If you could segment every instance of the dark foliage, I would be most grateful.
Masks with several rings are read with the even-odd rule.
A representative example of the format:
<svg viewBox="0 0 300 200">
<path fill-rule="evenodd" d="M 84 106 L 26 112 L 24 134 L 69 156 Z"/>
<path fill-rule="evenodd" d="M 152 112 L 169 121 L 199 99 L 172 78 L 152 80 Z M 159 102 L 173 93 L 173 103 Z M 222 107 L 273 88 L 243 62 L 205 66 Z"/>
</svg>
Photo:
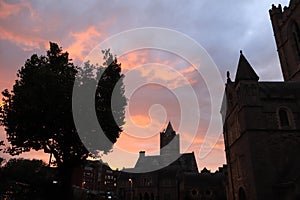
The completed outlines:
<svg viewBox="0 0 300 200">
<path fill-rule="evenodd" d="M 4 141 L 0 141 L 0 152 L 4 150 L 1 148 L 1 146 L 5 146 L 4 143 Z M 4 160 L 4 158 L 0 157 L 0 168 L 2 164 L 2 163 Z"/>
<path fill-rule="evenodd" d="M 105 62 L 103 63 L 105 71 L 97 73 L 99 81 L 97 87 L 95 100 L 96 112 L 98 120 L 105 134 L 112 143 L 115 143 L 119 135 L 122 130 L 121 127 L 124 123 L 124 108 L 126 105 L 126 99 L 124 96 L 123 75 L 121 75 L 121 64 L 117 63 L 117 58 L 112 55 L 109 50 L 103 50 L 104 58 Z"/>
<path fill-rule="evenodd" d="M 38 56 L 34 54 L 17 73 L 18 79 L 15 83 L 11 92 L 5 89 L 2 93 L 3 97 L 3 106 L 0 112 L 0 124 L 5 127 L 7 135 L 7 139 L 10 145 L 6 150 L 10 155 L 16 155 L 32 150 L 41 150 L 54 156 L 56 164 L 60 172 L 62 184 L 66 187 L 63 191 L 70 191 L 72 169 L 94 153 L 101 151 L 107 152 L 112 146 L 100 148 L 96 150 L 87 149 L 83 144 L 79 136 L 73 120 L 72 105 L 72 93 L 74 84 L 82 83 L 82 86 L 87 87 L 88 84 L 95 84 L 92 88 L 96 89 L 96 95 L 94 97 L 97 115 L 100 124 L 103 128 L 105 134 L 113 144 L 122 132 L 121 127 L 124 123 L 124 108 L 126 104 L 126 99 L 124 93 L 120 64 L 117 63 L 117 59 L 112 57 L 108 49 L 103 52 L 106 59 L 106 68 L 100 66 L 97 70 L 96 66 L 87 64 L 84 69 L 77 68 L 71 63 L 67 52 L 63 52 L 61 48 L 55 43 L 50 43 L 50 50 L 47 51 L 47 56 Z M 118 103 L 115 109 L 111 109 L 112 92 L 116 86 Z M 81 82 L 75 82 L 77 72 Z M 83 109 L 80 114 L 89 113 L 89 110 Z M 96 78 L 93 72 L 96 68 Z M 116 123 L 113 117 L 113 113 L 116 117 Z M 97 86 L 97 77 L 100 81 Z M 97 76 L 102 74 L 101 78 Z"/>
<path fill-rule="evenodd" d="M 53 154 L 56 164 L 60 167 L 63 163 L 74 162 L 84 159 L 88 156 L 88 151 L 85 149 L 76 133 L 76 129 L 73 122 L 71 101 L 72 97 L 72 90 L 77 70 L 75 66 L 69 61 L 68 53 L 64 52 L 54 43 L 50 43 L 50 49 L 47 53 L 47 56 L 38 56 L 34 54 L 26 61 L 24 66 L 18 71 L 17 75 L 19 78 L 15 83 L 11 93 L 6 90 L 2 92 L 4 104 L 1 119 L 1 123 L 5 128 L 8 140 L 11 145 L 6 151 L 12 155 L 16 155 L 32 150 L 44 150 L 44 152 Z"/>
<path fill-rule="evenodd" d="M 57 185 L 53 184 L 53 180 L 57 180 L 56 173 L 57 175 L 56 169 L 47 167 L 43 161 L 39 160 L 13 159 L 12 159 L 7 162 L 5 166 L 1 168 L 1 172 L 0 193 L 4 197 L 12 199 L 24 200 L 44 199 L 48 199 L 55 198 L 58 193 L 58 189 Z"/>
</svg>

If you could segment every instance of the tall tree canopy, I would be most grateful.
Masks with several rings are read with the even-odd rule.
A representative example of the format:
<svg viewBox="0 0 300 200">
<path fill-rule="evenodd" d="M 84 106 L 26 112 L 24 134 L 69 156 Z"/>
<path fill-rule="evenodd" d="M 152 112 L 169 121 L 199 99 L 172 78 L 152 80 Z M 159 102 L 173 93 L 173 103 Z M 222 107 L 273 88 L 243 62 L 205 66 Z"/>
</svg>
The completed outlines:
<svg viewBox="0 0 300 200">
<path fill-rule="evenodd" d="M 63 52 L 56 43 L 50 43 L 50 50 L 47 51 L 47 56 L 38 56 L 34 54 L 17 73 L 18 79 L 15 83 L 11 93 L 7 90 L 2 92 L 4 102 L 1 120 L 7 134 L 7 138 L 11 146 L 6 150 L 12 155 L 16 155 L 32 150 L 44 150 L 44 152 L 53 154 L 57 165 L 68 164 L 86 158 L 89 154 L 82 144 L 78 136 L 73 122 L 72 111 L 72 90 L 77 70 L 75 66 L 71 63 L 67 52 Z"/>
<path fill-rule="evenodd" d="M 107 50 L 103 50 L 102 53 L 103 53 L 105 62 L 102 64 L 105 66 L 99 69 L 97 75 L 97 80 L 99 80 L 96 91 L 95 102 L 96 112 L 98 120 L 105 134 L 112 143 L 115 143 L 119 135 L 122 130 L 120 126 L 124 124 L 125 113 L 126 99 L 124 95 L 124 88 L 123 81 L 124 75 L 121 75 L 121 64 L 117 62 L 117 58 L 111 54 L 109 49 Z"/>
<path fill-rule="evenodd" d="M 50 42 L 50 50 L 48 50 L 46 56 L 38 56 L 34 54 L 17 73 L 18 79 L 15 83 L 11 92 L 5 89 L 2 93 L 3 97 L 3 105 L 0 114 L 0 121 L 2 126 L 4 126 L 10 146 L 6 151 L 12 155 L 17 155 L 32 150 L 44 150 L 44 152 L 52 154 L 58 167 L 61 168 L 64 174 L 72 167 L 88 157 L 91 153 L 83 144 L 79 136 L 73 120 L 72 107 L 72 92 L 74 84 L 80 84 L 85 87 L 89 84 L 94 84 L 96 93 L 94 93 L 95 108 L 100 125 L 103 126 L 103 131 L 112 143 L 115 143 L 121 131 L 121 127 L 124 123 L 124 108 L 126 104 L 126 99 L 124 96 L 124 89 L 121 72 L 121 66 L 108 50 L 102 52 L 106 61 L 104 67 L 98 67 L 87 63 L 83 69 L 75 67 L 70 61 L 68 53 L 63 51 L 56 43 Z M 111 103 L 113 91 L 117 91 L 118 106 L 112 107 Z M 75 83 L 76 75 L 81 81 Z M 82 110 L 81 114 L 88 112 L 88 110 Z M 113 115 L 117 117 L 114 121 Z M 108 148 L 103 150 L 107 152 Z M 96 80 L 100 80 L 98 84 Z"/>
<path fill-rule="evenodd" d="M 124 75 L 121 74 L 121 65 L 117 60 L 116 56 L 112 56 L 109 49 L 102 51 L 104 61 L 103 66 L 99 66 L 98 64 L 94 65 L 89 62 L 84 63 L 83 67 L 78 69 L 74 88 L 73 89 L 73 114 L 75 117 L 78 132 L 83 142 L 91 153 L 95 154 L 99 153 L 99 150 L 106 153 L 110 150 L 122 131 L 122 125 L 124 125 L 126 99 L 124 95 L 124 86 L 123 81 Z"/>
</svg>

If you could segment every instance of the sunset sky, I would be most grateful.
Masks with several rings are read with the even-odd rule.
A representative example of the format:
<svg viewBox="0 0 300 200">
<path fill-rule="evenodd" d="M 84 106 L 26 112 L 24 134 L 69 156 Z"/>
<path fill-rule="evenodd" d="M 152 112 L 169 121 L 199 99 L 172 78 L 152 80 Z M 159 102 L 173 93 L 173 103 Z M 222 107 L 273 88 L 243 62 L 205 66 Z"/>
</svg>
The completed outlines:
<svg viewBox="0 0 300 200">
<path fill-rule="evenodd" d="M 128 30 L 146 27 L 158 27 L 172 30 L 185 35 L 201 45 L 214 62 L 225 84 L 227 70 L 231 72 L 232 79 L 234 79 L 240 50 L 242 50 L 261 80 L 269 81 L 274 80 L 282 80 L 276 48 L 268 12 L 272 4 L 288 5 L 288 0 L 246 0 L 214 1 L 210 0 L 194 1 L 143 1 L 103 1 L 99 0 L 79 1 L 56 1 L 50 0 L 38 1 L 0 0 L 0 90 L 11 89 L 16 79 L 16 72 L 32 54 L 44 55 L 49 46 L 49 41 L 57 42 L 64 50 L 70 52 L 70 57 L 76 65 L 80 66 L 94 48 L 108 38 Z M 111 153 L 102 158 L 113 167 L 133 167 L 138 156 L 139 150 L 145 150 L 147 155 L 154 155 L 159 153 L 159 132 L 165 128 L 169 120 L 172 121 L 174 129 L 179 131 L 181 142 L 182 153 L 194 151 L 199 169 L 206 167 L 213 171 L 225 163 L 225 159 L 221 125 L 221 115 L 216 116 L 211 113 L 210 94 L 207 87 L 207 80 L 201 76 L 201 66 L 194 66 L 186 60 L 169 52 L 157 49 L 141 49 L 118 55 L 118 60 L 122 65 L 122 71 L 125 75 L 125 89 L 132 84 L 140 83 L 131 94 L 127 94 L 128 102 L 124 132 L 119 139 Z M 28 158 L 41 158 L 47 161 L 49 156 L 39 152 L 30 152 L 21 156 Z M 212 134 L 205 140 L 209 122 L 212 118 L 215 125 Z M 204 157 L 199 155 L 199 149 L 204 146 L 213 148 Z M 199 107 L 195 108 L 190 95 L 188 87 L 193 90 Z M 0 132 L 0 140 L 4 140 L 6 136 L 2 126 Z M 124 40 L 123 46 L 129 45 Z M 181 102 L 191 107 L 182 106 Z M 188 112 L 188 117 L 181 113 Z M 141 79 L 145 82 L 150 84 L 142 84 Z M 6 154 L 1 156 L 8 158 Z M 102 57 L 99 51 L 99 58 Z"/>
</svg>

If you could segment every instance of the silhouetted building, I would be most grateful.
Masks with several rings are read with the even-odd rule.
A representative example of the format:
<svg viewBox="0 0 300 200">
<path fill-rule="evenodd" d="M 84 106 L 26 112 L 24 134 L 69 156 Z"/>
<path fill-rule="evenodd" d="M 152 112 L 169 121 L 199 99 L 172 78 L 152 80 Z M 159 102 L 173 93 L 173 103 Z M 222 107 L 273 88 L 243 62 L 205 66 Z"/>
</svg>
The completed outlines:
<svg viewBox="0 0 300 200">
<path fill-rule="evenodd" d="M 219 170 L 214 173 L 212 173 L 208 170 L 205 168 L 200 172 L 202 173 L 197 174 L 186 172 L 183 175 L 182 181 L 181 186 L 182 184 L 182 189 L 181 193 L 184 198 L 180 198 L 182 199 L 201 200 L 226 200 L 225 182 L 226 172 L 226 166 L 224 166 L 219 168 Z"/>
<path fill-rule="evenodd" d="M 270 15 L 271 19 L 278 52 L 284 79 L 286 81 L 300 81 L 300 64 L 299 66 L 300 60 L 300 11 L 299 0 L 291 0 L 289 6 L 282 9 L 281 5 L 278 6 L 272 5 L 272 9 L 270 11 Z"/>
<path fill-rule="evenodd" d="M 118 192 L 120 199 L 157 200 L 194 199 L 206 199 L 216 199 L 221 200 L 226 199 L 225 189 L 224 185 L 225 175 L 224 173 L 198 173 L 197 163 L 193 152 L 180 154 L 179 141 L 179 136 L 174 130 L 170 122 L 169 123 L 166 130 L 160 133 L 160 155 L 150 156 L 145 156 L 145 151 L 141 151 L 138 159 L 134 168 L 124 170 L 127 172 L 121 172 L 118 181 Z M 211 198 L 204 198 L 205 195 Z"/>
<path fill-rule="evenodd" d="M 223 131 L 228 171 L 228 180 L 227 191 L 229 200 L 242 200 L 247 199 L 256 200 L 273 199 L 271 200 L 287 199 L 291 200 L 300 198 L 300 100 L 300 61 L 299 56 L 300 34 L 299 30 L 300 16 L 300 3 L 296 0 L 292 0 L 289 7 L 285 7 L 283 12 L 281 6 L 277 7 L 273 6 L 270 12 L 283 74 L 285 82 L 259 82 L 259 77 L 241 52 L 234 82 L 228 77 L 226 85 L 224 99 L 221 111 L 224 123 L 224 127 Z"/>
<path fill-rule="evenodd" d="M 85 191 L 86 193 L 98 195 L 103 194 L 111 193 L 112 195 L 116 193 L 117 185 L 117 178 L 119 174 L 119 171 L 115 171 L 111 169 L 108 165 L 103 163 L 99 161 L 95 161 L 87 160 L 85 163 L 75 169 L 74 170 L 72 182 L 74 188 L 78 190 Z"/>
<path fill-rule="evenodd" d="M 176 134 L 171 124 L 171 122 L 169 122 L 167 127 L 166 130 L 160 133 L 160 154 L 161 156 L 166 155 L 173 155 L 178 156 L 176 155 L 180 154 L 179 134 Z"/>
</svg>

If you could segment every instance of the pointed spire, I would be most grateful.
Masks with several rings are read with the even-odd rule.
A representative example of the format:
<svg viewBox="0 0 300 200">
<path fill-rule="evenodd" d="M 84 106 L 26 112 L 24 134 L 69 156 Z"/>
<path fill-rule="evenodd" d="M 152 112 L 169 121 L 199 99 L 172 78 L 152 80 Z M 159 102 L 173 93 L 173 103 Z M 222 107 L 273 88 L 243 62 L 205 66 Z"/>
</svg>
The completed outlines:
<svg viewBox="0 0 300 200">
<path fill-rule="evenodd" d="M 259 79 L 259 78 L 243 54 L 241 50 L 240 52 L 240 56 L 237 71 L 236 75 L 235 80 L 236 83 L 240 81 L 241 80 L 253 80 L 258 81 Z"/>
<path fill-rule="evenodd" d="M 173 132 L 174 130 L 170 121 L 169 122 L 165 132 Z"/>
</svg>

